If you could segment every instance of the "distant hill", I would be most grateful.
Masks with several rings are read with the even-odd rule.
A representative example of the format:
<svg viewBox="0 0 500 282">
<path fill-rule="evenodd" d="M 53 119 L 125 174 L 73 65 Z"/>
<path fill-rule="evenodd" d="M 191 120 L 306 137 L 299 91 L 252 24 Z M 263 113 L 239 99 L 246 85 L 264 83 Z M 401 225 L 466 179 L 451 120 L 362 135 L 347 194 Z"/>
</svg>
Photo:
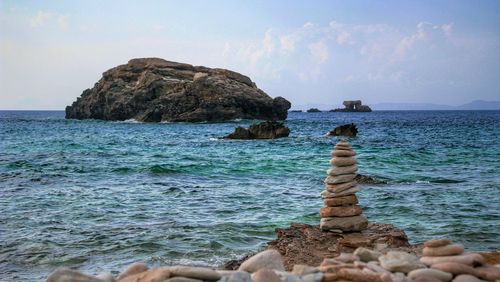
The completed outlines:
<svg viewBox="0 0 500 282">
<path fill-rule="evenodd" d="M 459 106 L 453 106 L 437 104 L 425 103 L 382 103 L 370 105 L 373 110 L 500 110 L 500 101 L 492 101 L 476 100 Z"/>
<path fill-rule="evenodd" d="M 457 107 L 457 109 L 466 110 L 500 110 L 500 101 L 492 101 L 476 100 Z"/>
</svg>

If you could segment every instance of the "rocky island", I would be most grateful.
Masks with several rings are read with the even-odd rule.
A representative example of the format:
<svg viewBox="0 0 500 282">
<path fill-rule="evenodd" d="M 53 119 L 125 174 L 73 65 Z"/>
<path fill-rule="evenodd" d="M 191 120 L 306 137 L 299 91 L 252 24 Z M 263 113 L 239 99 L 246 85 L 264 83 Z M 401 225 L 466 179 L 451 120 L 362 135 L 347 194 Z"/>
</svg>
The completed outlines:
<svg viewBox="0 0 500 282">
<path fill-rule="evenodd" d="M 344 101 L 343 104 L 345 108 L 340 108 L 331 110 L 331 112 L 370 112 L 372 111 L 370 107 L 366 105 L 362 105 L 362 104 L 361 100 L 352 100 L 354 101 L 346 100 L 348 101 Z"/>
<path fill-rule="evenodd" d="M 272 98 L 260 89 L 256 85 L 249 77 L 230 70 L 206 67 L 168 61 L 158 58 L 141 58 L 131 60 L 126 64 L 115 67 L 103 73 L 102 78 L 90 89 L 85 90 L 79 98 L 70 106 L 66 107 L 66 118 L 70 119 L 135 120 L 146 122 L 158 122 L 162 121 L 177 122 L 195 122 L 208 121 L 213 122 L 237 119 L 283 120 L 287 118 L 288 110 L 291 106 L 290 102 L 281 97 Z"/>
</svg>

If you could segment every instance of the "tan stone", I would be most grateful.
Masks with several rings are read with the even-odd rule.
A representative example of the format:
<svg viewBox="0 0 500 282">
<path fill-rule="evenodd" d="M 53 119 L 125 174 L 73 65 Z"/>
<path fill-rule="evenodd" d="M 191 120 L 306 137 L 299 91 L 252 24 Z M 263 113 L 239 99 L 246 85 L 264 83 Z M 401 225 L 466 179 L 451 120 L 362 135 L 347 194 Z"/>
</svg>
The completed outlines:
<svg viewBox="0 0 500 282">
<path fill-rule="evenodd" d="M 483 266 L 475 268 L 478 277 L 485 280 L 493 281 L 500 280 L 500 267 L 490 266 L 492 265 L 485 265 L 487 266 Z"/>
<path fill-rule="evenodd" d="M 343 232 L 352 231 L 360 231 L 366 229 L 367 225 L 368 225 L 368 221 L 366 217 L 362 215 L 350 217 L 339 217 L 321 218 L 320 225 L 321 230 L 325 230 L 336 229 L 342 230 Z"/>
<path fill-rule="evenodd" d="M 345 205 L 357 204 L 358 202 L 356 195 L 352 194 L 353 195 L 341 196 L 343 197 L 329 198 L 325 198 L 324 201 L 324 205 L 328 207 L 342 206 Z"/>
<path fill-rule="evenodd" d="M 358 256 L 351 253 L 342 253 L 336 257 L 334 258 L 337 260 L 344 263 L 348 263 L 359 262 L 359 260 L 360 260 Z"/>
<path fill-rule="evenodd" d="M 346 174 L 351 174 L 356 173 L 358 168 L 357 165 L 353 165 L 351 166 L 337 167 L 333 167 L 327 170 L 327 175 L 334 176 Z"/>
<path fill-rule="evenodd" d="M 463 245 L 459 244 L 449 244 L 451 245 L 447 245 L 438 247 L 424 247 L 423 250 L 423 256 L 448 256 L 459 255 L 463 253 L 464 249 Z"/>
<path fill-rule="evenodd" d="M 484 280 L 482 280 L 472 275 L 463 274 L 455 277 L 456 278 L 451 281 L 453 282 L 487 282 Z"/>
<path fill-rule="evenodd" d="M 127 276 L 123 279 L 119 280 L 119 282 L 162 282 L 170 277 L 170 272 L 167 268 L 163 267 L 161 268 L 156 268 L 136 274 Z"/>
<path fill-rule="evenodd" d="M 480 264 L 484 264 L 485 259 L 484 258 L 484 257 L 478 254 L 474 253 L 471 253 L 467 254 L 453 256 L 449 256 L 435 257 L 424 256 L 420 258 L 420 261 L 425 264 L 429 266 L 432 265 L 439 263 L 449 262 L 453 262 L 465 264 L 471 266 L 477 265 Z"/>
<path fill-rule="evenodd" d="M 437 269 L 446 272 L 451 273 L 455 275 L 464 274 L 476 275 L 476 272 L 473 267 L 464 264 L 452 262 L 446 262 L 444 263 L 440 263 L 434 264 L 431 266 L 433 269 Z"/>
<path fill-rule="evenodd" d="M 65 268 L 58 268 L 58 269 L 51 273 L 47 279 L 46 282 L 104 282 L 104 281 L 96 277 L 81 273 L 77 271 Z"/>
<path fill-rule="evenodd" d="M 356 163 L 356 159 L 352 157 L 335 157 L 331 159 L 330 164 L 338 167 L 349 166 L 355 165 Z"/>
<path fill-rule="evenodd" d="M 148 270 L 148 267 L 143 263 L 139 262 L 128 265 L 122 272 L 121 272 L 117 278 L 117 280 L 120 280 L 128 276 L 136 274 L 141 273 Z"/>
<path fill-rule="evenodd" d="M 345 175 L 331 176 L 327 176 L 325 180 L 324 181 L 325 184 L 331 185 L 344 183 L 351 182 L 355 179 L 356 175 L 357 174 L 343 174 Z"/>
<path fill-rule="evenodd" d="M 447 239 L 432 239 L 434 240 L 429 240 L 424 243 L 424 247 L 432 247 L 430 248 L 445 246 L 451 244 L 451 241 Z"/>
<path fill-rule="evenodd" d="M 352 150 L 337 149 L 333 151 L 332 151 L 331 155 L 333 156 L 331 157 L 351 157 L 356 155 L 356 153 Z"/>
<path fill-rule="evenodd" d="M 413 270 L 423 268 L 425 267 L 418 259 L 415 255 L 406 252 L 400 251 L 389 251 L 388 253 L 379 257 L 379 261 L 382 267 L 392 272 L 399 272 L 408 273 Z"/>
<path fill-rule="evenodd" d="M 408 278 L 413 279 L 415 279 L 419 277 L 429 277 L 437 279 L 441 281 L 446 282 L 450 281 L 453 277 L 453 275 L 444 271 L 433 269 L 424 268 L 422 269 L 417 269 L 412 271 L 408 273 Z"/>
<path fill-rule="evenodd" d="M 337 273 L 338 277 L 344 279 L 353 281 L 364 282 L 383 282 L 379 274 L 376 273 L 368 270 L 369 271 L 359 270 L 361 269 L 356 269 L 342 268 L 344 269 L 340 269 Z"/>
<path fill-rule="evenodd" d="M 359 215 L 362 213 L 362 208 L 358 205 L 351 205 L 349 206 L 327 207 L 321 208 L 320 211 L 320 216 L 323 217 L 349 217 Z"/>
<path fill-rule="evenodd" d="M 360 191 L 362 189 L 358 186 L 355 186 L 348 189 L 338 193 L 333 193 L 326 190 L 322 191 L 321 195 L 323 199 L 324 198 L 332 198 L 350 195 L 354 194 Z"/>
<path fill-rule="evenodd" d="M 330 184 L 325 185 L 325 189 L 330 192 L 333 193 L 339 193 L 344 191 L 357 185 L 357 182 L 355 181 L 352 181 L 348 182 L 339 184 L 329 185 Z"/>
<path fill-rule="evenodd" d="M 171 276 L 179 276 L 197 279 L 208 281 L 216 281 L 220 279 L 221 275 L 212 269 L 200 267 L 186 266 L 174 266 L 169 268 L 168 268 L 171 274 Z"/>
</svg>

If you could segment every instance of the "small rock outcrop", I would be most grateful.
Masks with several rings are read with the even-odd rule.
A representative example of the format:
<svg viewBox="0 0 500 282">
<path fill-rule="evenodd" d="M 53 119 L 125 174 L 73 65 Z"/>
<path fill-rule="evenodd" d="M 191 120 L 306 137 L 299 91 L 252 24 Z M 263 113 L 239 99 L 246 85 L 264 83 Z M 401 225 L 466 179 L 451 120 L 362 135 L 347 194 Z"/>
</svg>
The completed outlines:
<svg viewBox="0 0 500 282">
<path fill-rule="evenodd" d="M 333 166 L 327 172 L 327 176 L 325 180 L 325 189 L 321 194 L 325 207 L 321 208 L 320 213 L 321 220 L 320 223 L 320 228 L 325 231 L 329 231 L 338 233 L 360 231 L 366 228 L 368 224 L 368 220 L 362 213 L 362 209 L 358 204 L 358 200 L 355 193 L 361 190 L 355 180 L 357 169 L 355 154 L 350 144 L 346 141 L 336 143 L 330 163 Z"/>
<path fill-rule="evenodd" d="M 243 140 L 252 139 L 273 139 L 277 138 L 288 137 L 291 130 L 283 125 L 285 124 L 279 122 L 273 121 L 267 121 L 257 124 L 252 124 L 249 128 L 237 127 L 234 132 L 225 137 L 225 139 L 245 139 Z"/>
<path fill-rule="evenodd" d="M 90 89 L 85 90 L 79 98 L 70 106 L 66 107 L 66 118 L 82 119 L 122 120 L 133 119 L 146 122 L 170 121 L 175 122 L 195 122 L 208 121 L 212 122 L 239 119 L 283 120 L 287 119 L 288 110 L 291 106 L 290 102 L 281 97 L 272 98 L 260 89 L 246 76 L 226 69 L 210 68 L 168 61 L 158 58 L 131 59 L 127 64 L 121 65 L 104 72 L 102 78 Z"/>
<path fill-rule="evenodd" d="M 335 129 L 327 133 L 329 134 L 326 135 L 331 136 L 343 136 L 354 137 L 357 135 L 358 131 L 356 125 L 353 123 L 349 124 L 347 124 L 336 127 Z"/>
<path fill-rule="evenodd" d="M 342 234 L 322 231 L 319 227 L 306 224 L 293 224 L 287 228 L 276 228 L 277 239 L 268 243 L 268 249 L 275 249 L 282 253 L 285 269 L 290 270 L 297 264 L 303 264 L 311 266 L 317 266 L 322 262 L 324 258 L 331 258 L 336 256 L 343 252 L 352 253 L 359 247 L 363 247 L 371 249 L 377 249 L 382 252 L 393 249 L 407 251 L 413 251 L 405 232 L 388 224 L 374 223 L 368 225 L 366 229 L 360 232 L 346 233 Z"/>
<path fill-rule="evenodd" d="M 361 100 L 346 100 L 348 101 L 344 101 L 343 104 L 345 108 L 340 108 L 331 110 L 331 112 L 370 112 L 372 111 L 370 107 L 366 105 L 362 105 L 362 104 Z"/>
<path fill-rule="evenodd" d="M 306 111 L 309 113 L 320 112 L 322 111 L 316 108 L 311 108 Z"/>
</svg>

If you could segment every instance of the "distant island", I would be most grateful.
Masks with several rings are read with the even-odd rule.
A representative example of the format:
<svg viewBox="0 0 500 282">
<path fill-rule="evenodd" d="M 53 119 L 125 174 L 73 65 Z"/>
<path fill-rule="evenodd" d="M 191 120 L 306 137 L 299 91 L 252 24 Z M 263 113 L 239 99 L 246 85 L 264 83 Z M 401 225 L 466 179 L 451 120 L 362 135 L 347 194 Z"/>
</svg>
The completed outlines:
<svg viewBox="0 0 500 282">
<path fill-rule="evenodd" d="M 322 111 L 317 108 L 311 108 L 306 111 L 309 113 L 321 112 Z"/>
<path fill-rule="evenodd" d="M 370 112 L 372 111 L 370 107 L 366 105 L 362 105 L 362 104 L 361 100 L 351 100 L 353 101 L 348 100 L 346 101 L 344 101 L 343 104 L 345 108 L 339 108 L 331 110 L 329 111 L 332 112 Z"/>
<path fill-rule="evenodd" d="M 132 119 L 145 122 L 158 122 L 162 121 L 177 122 L 197 122 L 208 121 L 213 122 L 240 119 L 285 120 L 292 103 L 282 97 L 272 98 L 256 86 L 249 77 L 230 70 L 206 67 L 168 61 L 158 58 L 131 59 L 127 64 L 121 65 L 104 72 L 103 77 L 90 89 L 85 90 L 79 98 L 70 106 L 66 107 L 66 118 L 77 119 L 125 120 Z"/>
</svg>

